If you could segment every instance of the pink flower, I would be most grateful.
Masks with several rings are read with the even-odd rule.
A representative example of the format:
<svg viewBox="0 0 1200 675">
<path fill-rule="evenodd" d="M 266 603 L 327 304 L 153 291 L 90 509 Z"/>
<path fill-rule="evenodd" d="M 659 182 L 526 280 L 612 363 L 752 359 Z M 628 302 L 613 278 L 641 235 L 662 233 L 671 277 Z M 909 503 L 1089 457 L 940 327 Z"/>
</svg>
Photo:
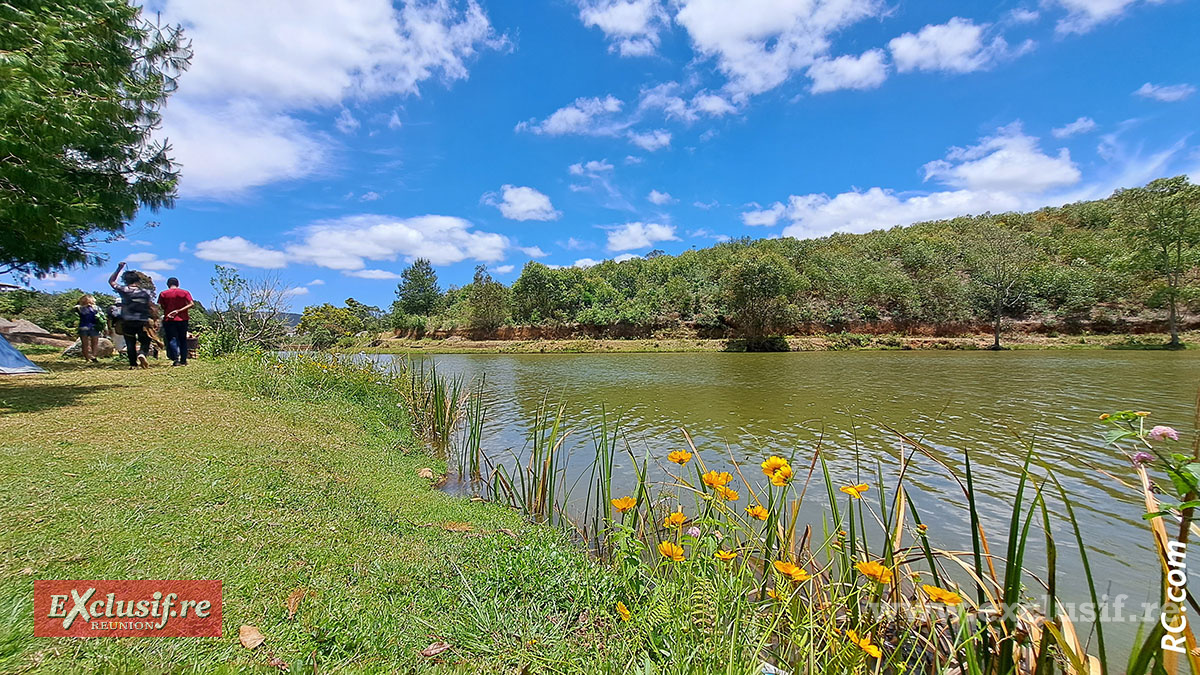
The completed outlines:
<svg viewBox="0 0 1200 675">
<path fill-rule="evenodd" d="M 694 526 L 689 528 L 686 532 L 689 535 L 693 537 L 699 537 L 702 531 L 697 527 Z"/>
<path fill-rule="evenodd" d="M 1179 439 L 1178 432 L 1174 429 L 1168 426 L 1159 425 L 1154 427 L 1149 431 L 1148 436 L 1152 439 L 1158 441 L 1164 440 L 1166 437 L 1176 441 Z"/>
<path fill-rule="evenodd" d="M 1143 465 L 1149 463 L 1153 460 L 1153 456 L 1149 453 L 1142 451 L 1134 453 L 1131 459 L 1135 465 Z"/>
</svg>

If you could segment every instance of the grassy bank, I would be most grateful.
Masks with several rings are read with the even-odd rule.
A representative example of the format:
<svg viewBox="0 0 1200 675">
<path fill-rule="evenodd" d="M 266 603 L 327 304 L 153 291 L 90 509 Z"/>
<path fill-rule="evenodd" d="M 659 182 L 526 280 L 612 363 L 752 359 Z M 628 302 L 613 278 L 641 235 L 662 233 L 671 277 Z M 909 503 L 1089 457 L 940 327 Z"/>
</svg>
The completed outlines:
<svg viewBox="0 0 1200 675">
<path fill-rule="evenodd" d="M 722 339 L 666 338 L 640 339 L 563 339 L 513 340 L 425 339 L 392 338 L 375 347 L 354 348 L 348 351 L 374 353 L 502 353 L 521 354 L 544 353 L 646 353 L 717 352 L 730 350 L 730 341 Z M 795 336 L 786 338 L 790 351 L 913 350 L 977 350 L 990 348 L 993 336 L 982 334 L 952 337 L 938 337 L 841 333 L 816 336 Z M 1017 333 L 1003 337 L 1003 345 L 1010 349 L 1041 349 L 1064 350 L 1093 349 L 1153 349 L 1166 342 L 1169 336 L 1161 334 L 1052 335 Z M 1180 337 L 1189 344 L 1200 342 L 1200 332 L 1188 332 Z M 735 340 L 732 351 L 737 351 Z"/>
<path fill-rule="evenodd" d="M 512 672 L 514 668 L 587 670 L 622 659 L 610 618 L 613 592 L 595 564 L 557 532 L 529 525 L 506 508 L 444 496 L 417 473 L 428 466 L 441 475 L 443 467 L 419 450 L 394 392 L 365 379 L 293 381 L 291 387 L 272 386 L 256 361 L 197 362 L 185 369 L 128 370 L 116 363 L 90 367 L 36 355 L 50 375 L 0 378 L 0 625 L 0 672 L 118 669 L 133 672 L 266 666 L 276 656 L 293 669 L 402 671 L 425 665 L 475 672 Z M 223 579 L 224 583 L 224 638 L 45 640 L 31 636 L 33 579 Z M 238 645 L 238 627 L 255 624 L 267 637 L 253 653 Z M 297 588 L 307 589 L 296 620 L 287 621 L 284 600 Z M 437 640 L 453 646 L 432 660 L 418 652 Z"/>
</svg>

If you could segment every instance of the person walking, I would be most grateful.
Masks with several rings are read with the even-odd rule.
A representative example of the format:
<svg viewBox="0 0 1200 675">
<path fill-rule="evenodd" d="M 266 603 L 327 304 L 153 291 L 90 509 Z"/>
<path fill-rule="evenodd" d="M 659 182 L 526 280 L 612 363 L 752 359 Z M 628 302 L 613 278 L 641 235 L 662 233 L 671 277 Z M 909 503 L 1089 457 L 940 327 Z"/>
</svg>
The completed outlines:
<svg viewBox="0 0 1200 675">
<path fill-rule="evenodd" d="M 188 354 L 188 335 L 189 309 L 195 304 L 189 292 L 179 287 L 179 280 L 173 276 L 167 280 L 168 289 L 159 294 L 158 302 L 164 312 L 163 321 L 163 336 L 168 357 L 174 366 L 186 366 Z"/>
<path fill-rule="evenodd" d="M 148 356 L 151 340 L 147 331 L 147 324 L 152 315 L 153 296 L 150 291 L 140 287 L 140 276 L 132 270 L 122 273 L 127 263 L 121 262 L 109 279 L 109 284 L 121 297 L 121 310 L 120 317 L 130 368 L 149 368 Z M 120 275 L 122 283 L 116 282 Z"/>
<path fill-rule="evenodd" d="M 79 318 L 77 331 L 80 341 L 81 353 L 85 361 L 97 362 L 96 354 L 98 349 L 100 331 L 103 327 L 103 314 L 97 306 L 93 296 L 85 294 L 80 297 L 75 308 Z"/>
</svg>

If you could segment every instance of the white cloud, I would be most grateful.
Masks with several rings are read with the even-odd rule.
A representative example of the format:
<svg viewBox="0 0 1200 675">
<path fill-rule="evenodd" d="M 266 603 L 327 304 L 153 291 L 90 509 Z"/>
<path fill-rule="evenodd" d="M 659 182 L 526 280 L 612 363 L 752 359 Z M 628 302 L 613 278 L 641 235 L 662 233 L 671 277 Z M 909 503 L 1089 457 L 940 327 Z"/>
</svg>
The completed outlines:
<svg viewBox="0 0 1200 675">
<path fill-rule="evenodd" d="M 1137 2 L 1137 0 L 1057 0 L 1057 3 L 1067 10 L 1068 14 L 1057 22 L 1055 31 L 1060 34 L 1085 33 L 1101 23 L 1119 18 L 1128 8 Z"/>
<path fill-rule="evenodd" d="M 783 216 L 786 209 L 782 203 L 778 202 L 765 209 L 757 209 L 741 213 L 741 219 L 744 224 L 748 226 L 775 226 Z"/>
<path fill-rule="evenodd" d="M 645 161 L 643 157 L 631 155 L 627 155 L 624 160 L 625 165 L 637 165 L 642 163 Z"/>
<path fill-rule="evenodd" d="M 176 258 L 159 259 L 156 254 L 145 252 L 136 252 L 125 257 L 125 261 L 131 266 L 142 270 L 161 271 L 172 271 L 180 264 L 181 260 Z"/>
<path fill-rule="evenodd" d="M 1189 84 L 1165 85 L 1156 85 L 1148 82 L 1133 93 L 1136 95 L 1164 102 L 1177 102 L 1186 99 L 1196 92 L 1196 88 Z"/>
<path fill-rule="evenodd" d="M 319 279 L 314 279 L 306 284 L 306 286 L 317 286 L 326 284 L 324 280 L 317 278 Z"/>
<path fill-rule="evenodd" d="M 506 184 L 501 187 L 502 197 L 497 201 L 497 195 L 493 193 L 485 194 L 483 198 L 484 203 L 496 206 L 504 217 L 512 220 L 523 221 L 534 220 L 543 221 L 556 220 L 563 214 L 553 208 L 550 198 L 536 189 L 525 186 L 515 186 Z"/>
<path fill-rule="evenodd" d="M 516 125 L 516 131 L 530 131 L 537 134 L 558 135 L 574 134 L 593 135 L 616 135 L 625 128 L 625 124 L 615 121 L 614 117 L 621 109 L 624 103 L 619 99 L 609 95 L 602 99 L 597 97 L 585 97 L 576 99 L 573 103 L 558 110 L 541 122 L 530 120 Z"/>
<path fill-rule="evenodd" d="M 239 236 L 223 236 L 216 239 L 200 242 L 196 245 L 195 256 L 200 259 L 223 263 L 230 263 L 244 266 L 269 269 L 277 269 L 285 267 L 288 261 L 287 255 L 280 251 L 259 246 Z"/>
<path fill-rule="evenodd" d="M 470 259 L 486 262 L 501 261 L 510 243 L 503 235 L 473 230 L 471 223 L 461 218 L 437 215 L 400 218 L 378 215 L 357 215 L 315 223 L 299 230 L 300 240 L 285 247 L 288 259 L 337 270 L 350 271 L 366 269 L 366 261 L 426 258 L 436 265 L 450 264 Z"/>
<path fill-rule="evenodd" d="M 537 246 L 533 246 L 529 247 L 518 247 L 516 248 L 524 254 L 532 258 L 539 258 L 547 256 L 549 254 Z"/>
<path fill-rule="evenodd" d="M 629 140 L 636 145 L 649 152 L 655 151 L 670 145 L 672 134 L 665 130 L 660 129 L 642 133 L 636 132 L 630 132 L 628 135 Z"/>
<path fill-rule="evenodd" d="M 1040 17 L 1039 11 L 1022 8 L 1016 8 L 1009 12 L 1009 20 L 1014 23 L 1031 23 L 1037 21 Z"/>
<path fill-rule="evenodd" d="M 515 270 L 515 266 L 510 264 L 493 267 L 491 271 L 497 274 L 507 274 L 511 273 Z"/>
<path fill-rule="evenodd" d="M 308 176 L 326 167 L 332 143 L 294 115 L 298 112 L 336 106 L 350 98 L 362 100 L 380 96 L 417 94 L 420 83 L 433 77 L 447 82 L 467 77 L 467 62 L 481 49 L 502 47 L 506 41 L 495 36 L 484 12 L 475 1 L 420 0 L 396 7 L 388 0 L 329 2 L 325 0 L 165 0 L 160 6 L 163 23 L 181 23 L 196 49 L 190 69 L 180 79 L 180 89 L 165 112 L 162 135 L 170 140 L 182 168 L 181 191 L 185 196 L 227 199 L 261 185 Z"/>
<path fill-rule="evenodd" d="M 886 55 L 882 49 L 872 49 L 858 56 L 846 55 L 831 59 L 826 58 L 820 59 L 807 69 L 807 74 L 812 80 L 810 91 L 815 94 L 845 89 L 857 89 L 862 90 L 876 88 L 886 80 L 888 67 Z"/>
<path fill-rule="evenodd" d="M 584 24 L 602 30 L 611 42 L 610 50 L 618 53 L 622 56 L 644 56 L 653 54 L 659 44 L 659 33 L 670 21 L 659 0 L 581 0 L 580 5 L 580 17 Z"/>
<path fill-rule="evenodd" d="M 610 251 L 622 251 L 650 247 L 654 242 L 679 240 L 675 233 L 675 227 L 653 223 L 631 222 L 610 230 L 608 234 L 608 242 L 607 246 Z"/>
<path fill-rule="evenodd" d="M 793 223 L 784 228 L 782 235 L 799 238 L 823 236 L 835 232 L 861 232 L 921 221 L 941 219 L 988 211 L 1001 212 L 1019 209 L 1025 202 L 1017 196 L 1006 193 L 979 193 L 968 190 L 938 192 L 917 196 L 903 196 L 876 186 L 867 190 L 842 193 L 831 198 L 823 193 L 790 197 L 788 215 Z"/>
<path fill-rule="evenodd" d="M 150 241 L 142 240 L 130 240 L 129 242 L 131 245 L 144 247 L 153 245 Z"/>
<path fill-rule="evenodd" d="M 721 96 L 709 93 L 702 92 L 693 97 L 692 102 L 693 109 L 704 113 L 714 117 L 719 117 L 728 114 L 735 113 L 738 109 L 729 101 Z"/>
<path fill-rule="evenodd" d="M 662 206 L 677 201 L 669 193 L 661 192 L 653 188 L 647 196 L 648 201 L 656 205 Z"/>
<path fill-rule="evenodd" d="M 897 70 L 902 73 L 915 70 L 965 73 L 989 67 L 1002 58 L 1015 57 L 1033 48 L 1033 41 L 1027 41 L 1012 51 L 1003 37 L 997 36 L 989 42 L 985 41 L 985 33 L 990 24 L 977 25 L 968 19 L 954 17 L 944 24 L 924 26 L 917 34 L 906 33 L 890 41 L 889 45 Z"/>
<path fill-rule="evenodd" d="M 563 248 L 569 250 L 587 250 L 595 247 L 595 244 L 577 239 L 573 237 L 569 237 L 565 242 L 559 242 L 558 245 Z"/>
<path fill-rule="evenodd" d="M 726 88 L 736 101 L 776 88 L 794 72 L 808 67 L 829 51 L 831 35 L 863 19 L 886 12 L 883 2 L 876 0 L 742 0 L 736 3 L 725 0 L 679 0 L 676 20 L 688 33 L 696 52 L 702 56 L 715 59 L 718 69 L 729 79 Z"/>
<path fill-rule="evenodd" d="M 591 161 L 577 163 L 573 164 L 568 167 L 569 173 L 576 176 L 588 176 L 595 177 L 600 174 L 612 171 L 615 167 L 605 160 L 589 160 Z"/>
<path fill-rule="evenodd" d="M 623 253 L 625 254 L 620 254 L 611 259 L 618 263 L 623 262 L 634 259 L 639 259 L 642 257 L 639 255 L 628 253 Z"/>
<path fill-rule="evenodd" d="M 601 261 L 590 258 L 583 258 L 575 261 L 572 266 L 573 267 L 584 269 L 600 264 Z"/>
<path fill-rule="evenodd" d="M 926 180 L 935 179 L 947 185 L 975 191 L 1000 191 L 1020 193 L 1039 193 L 1077 183 L 1081 177 L 1080 171 L 1070 158 L 1069 151 L 1064 148 L 1055 157 L 1042 153 L 1035 138 L 1025 135 L 1018 122 L 999 129 L 996 135 L 984 138 L 976 145 L 965 148 L 952 148 L 945 159 L 930 162 L 923 166 Z"/>
<path fill-rule="evenodd" d="M 638 103 L 638 112 L 660 109 L 667 118 L 688 122 L 694 122 L 702 116 L 719 117 L 738 111 L 736 107 L 724 97 L 705 91 L 694 94 L 690 101 L 684 99 L 681 85 L 676 82 L 667 82 L 641 90 Z"/>
<path fill-rule="evenodd" d="M 31 279 L 31 287 L 35 287 L 42 285 L 58 286 L 75 282 L 77 278 L 67 273 L 52 273 L 40 278 Z"/>
<path fill-rule="evenodd" d="M 716 233 L 706 228 L 701 228 L 688 232 L 688 236 L 696 238 L 703 238 L 712 239 L 721 242 L 729 241 L 731 238 L 727 235 Z"/>
<path fill-rule="evenodd" d="M 1052 130 L 1052 135 L 1056 138 L 1067 138 L 1079 134 L 1091 132 L 1097 128 L 1096 122 L 1089 117 L 1083 116 L 1070 123 Z"/>
<path fill-rule="evenodd" d="M 359 197 L 359 201 L 374 201 L 379 199 L 382 197 L 379 193 L 372 191 L 368 191 Z"/>
<path fill-rule="evenodd" d="M 396 111 L 393 111 L 388 118 L 387 125 L 389 129 L 400 129 L 403 125 L 402 121 Z"/>
<path fill-rule="evenodd" d="M 302 286 L 285 289 L 283 292 L 284 296 L 292 297 L 299 296 L 308 295 L 310 291 L 308 288 Z"/>
<path fill-rule="evenodd" d="M 344 275 L 358 278 L 374 280 L 387 280 L 400 279 L 401 275 L 390 271 L 379 269 L 364 269 L 360 270 L 344 271 Z"/>
<path fill-rule="evenodd" d="M 710 210 L 719 206 L 719 202 L 715 199 L 708 202 L 694 201 L 693 204 L 694 207 L 704 210 Z"/>
<path fill-rule="evenodd" d="M 340 115 L 334 120 L 335 127 L 341 132 L 347 134 L 351 133 L 359 128 L 361 124 L 347 108 L 342 108 Z"/>
</svg>

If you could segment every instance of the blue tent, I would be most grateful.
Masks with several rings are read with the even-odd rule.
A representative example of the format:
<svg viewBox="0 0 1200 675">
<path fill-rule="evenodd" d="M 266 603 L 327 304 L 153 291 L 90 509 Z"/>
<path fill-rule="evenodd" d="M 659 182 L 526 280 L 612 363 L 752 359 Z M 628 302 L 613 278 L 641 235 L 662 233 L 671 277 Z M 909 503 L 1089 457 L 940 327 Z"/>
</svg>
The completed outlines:
<svg viewBox="0 0 1200 675">
<path fill-rule="evenodd" d="M 44 369 L 30 361 L 25 355 L 12 346 L 4 336 L 0 334 L 0 374 L 22 374 L 45 373 Z"/>
</svg>

